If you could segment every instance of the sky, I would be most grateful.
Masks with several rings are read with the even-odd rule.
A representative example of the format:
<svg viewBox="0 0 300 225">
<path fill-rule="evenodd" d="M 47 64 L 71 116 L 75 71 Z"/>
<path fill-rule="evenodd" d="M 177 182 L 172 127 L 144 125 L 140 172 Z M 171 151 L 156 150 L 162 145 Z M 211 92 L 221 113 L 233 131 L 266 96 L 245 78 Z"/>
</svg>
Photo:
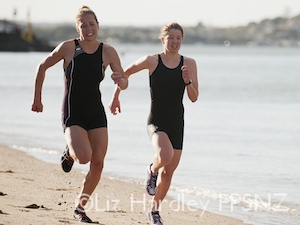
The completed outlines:
<svg viewBox="0 0 300 225">
<path fill-rule="evenodd" d="M 300 0 L 170 0 L 106 0 L 108 1 L 100 0 L 37 0 L 0 0 L 0 19 L 27 21 L 29 11 L 31 23 L 75 23 L 75 18 L 79 8 L 83 5 L 89 6 L 97 15 L 100 26 L 162 26 L 170 22 L 177 22 L 183 26 L 195 26 L 200 22 L 206 26 L 219 27 L 227 27 L 244 26 L 251 22 L 258 22 L 265 18 L 272 19 L 281 16 L 287 16 L 292 17 L 300 14 Z M 13 14 L 16 9 L 16 15 Z"/>
</svg>

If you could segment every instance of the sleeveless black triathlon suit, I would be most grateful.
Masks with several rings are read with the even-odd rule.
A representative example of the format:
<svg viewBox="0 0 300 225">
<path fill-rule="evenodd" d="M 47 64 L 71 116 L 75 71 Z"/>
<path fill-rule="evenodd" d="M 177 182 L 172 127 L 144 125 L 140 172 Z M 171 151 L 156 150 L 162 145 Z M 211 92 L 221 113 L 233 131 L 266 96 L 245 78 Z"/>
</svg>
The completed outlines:
<svg viewBox="0 0 300 225">
<path fill-rule="evenodd" d="M 181 67 L 183 66 L 183 55 L 181 58 L 179 65 L 175 68 L 170 68 L 166 67 L 163 63 L 160 55 L 158 55 L 158 65 L 154 72 L 149 76 L 150 86 L 151 104 L 150 113 L 148 117 L 148 124 L 147 128 L 150 140 L 154 132 L 161 131 L 165 132 L 168 136 L 172 144 L 174 149 L 182 150 L 183 145 L 184 123 L 184 107 L 182 102 L 185 89 L 185 84 L 182 75 Z"/>
<path fill-rule="evenodd" d="M 104 73 L 102 55 L 103 43 L 100 44 L 96 52 L 92 54 L 85 53 L 82 48 L 81 48 L 77 39 L 75 39 L 75 51 L 73 59 L 64 71 L 65 75 L 65 88 L 64 99 L 62 109 L 62 121 L 64 130 L 73 125 L 78 125 L 86 130 L 90 130 L 96 128 L 107 127 L 107 119 L 104 107 L 103 106 L 101 98 L 101 93 L 99 87 L 100 83 L 104 78 Z"/>
</svg>

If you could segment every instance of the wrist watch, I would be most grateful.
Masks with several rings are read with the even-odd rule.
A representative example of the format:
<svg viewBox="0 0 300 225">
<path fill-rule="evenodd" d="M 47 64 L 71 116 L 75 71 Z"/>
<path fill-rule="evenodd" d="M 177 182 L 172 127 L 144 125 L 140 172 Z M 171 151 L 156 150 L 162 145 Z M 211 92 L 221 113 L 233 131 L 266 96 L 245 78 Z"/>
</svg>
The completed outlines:
<svg viewBox="0 0 300 225">
<path fill-rule="evenodd" d="M 188 83 L 185 83 L 185 86 L 187 86 L 191 84 L 192 82 L 191 78 Z"/>
</svg>

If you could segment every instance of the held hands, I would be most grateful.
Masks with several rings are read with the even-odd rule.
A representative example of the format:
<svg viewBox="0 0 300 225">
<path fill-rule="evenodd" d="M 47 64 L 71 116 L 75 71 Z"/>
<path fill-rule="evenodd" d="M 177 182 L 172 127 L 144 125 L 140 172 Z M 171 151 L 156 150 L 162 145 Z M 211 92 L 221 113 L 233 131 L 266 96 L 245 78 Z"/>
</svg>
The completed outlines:
<svg viewBox="0 0 300 225">
<path fill-rule="evenodd" d="M 120 72 L 113 72 L 111 76 L 111 79 L 115 82 L 113 83 L 117 84 L 120 89 L 122 89 L 122 90 L 127 88 L 128 82 L 127 78 L 123 76 Z"/>
</svg>

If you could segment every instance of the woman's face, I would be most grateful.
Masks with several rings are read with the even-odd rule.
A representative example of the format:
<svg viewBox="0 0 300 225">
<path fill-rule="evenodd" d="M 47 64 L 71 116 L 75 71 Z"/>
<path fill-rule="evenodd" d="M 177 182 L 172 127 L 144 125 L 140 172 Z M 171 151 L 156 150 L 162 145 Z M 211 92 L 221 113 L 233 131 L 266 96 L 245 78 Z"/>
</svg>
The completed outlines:
<svg viewBox="0 0 300 225">
<path fill-rule="evenodd" d="M 98 24 L 95 19 L 93 15 L 89 14 L 85 14 L 87 15 L 83 15 L 77 24 L 77 30 L 83 40 L 93 40 L 97 38 L 99 28 Z"/>
<path fill-rule="evenodd" d="M 181 46 L 182 41 L 183 39 L 181 31 L 177 29 L 170 29 L 166 36 L 165 35 L 162 39 L 162 42 L 164 46 L 164 49 L 170 52 L 178 52 Z"/>
</svg>

